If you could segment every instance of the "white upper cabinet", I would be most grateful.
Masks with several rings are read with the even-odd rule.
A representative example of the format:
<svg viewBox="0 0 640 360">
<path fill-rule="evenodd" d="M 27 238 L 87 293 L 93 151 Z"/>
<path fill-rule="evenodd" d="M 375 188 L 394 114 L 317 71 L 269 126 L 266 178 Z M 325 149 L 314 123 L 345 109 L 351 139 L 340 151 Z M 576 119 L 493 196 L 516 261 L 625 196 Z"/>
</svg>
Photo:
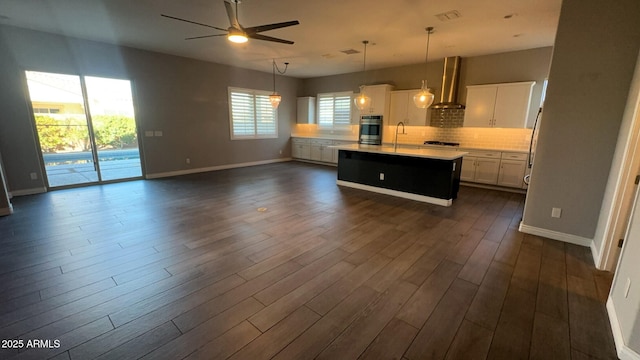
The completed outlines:
<svg viewBox="0 0 640 360">
<path fill-rule="evenodd" d="M 360 115 L 366 115 L 370 114 L 375 115 L 383 115 L 383 121 L 389 121 L 389 105 L 391 98 L 391 91 L 393 86 L 386 84 L 382 84 L 380 85 L 368 85 L 364 87 L 364 91 L 367 96 L 371 98 L 371 106 L 369 109 L 365 109 L 359 112 Z"/>
<path fill-rule="evenodd" d="M 390 125 L 394 125 L 402 121 L 405 125 L 420 126 L 430 125 L 427 121 L 427 108 L 421 109 L 414 105 L 413 98 L 414 95 L 420 92 L 419 88 L 412 90 L 406 90 L 392 91 L 390 95 Z"/>
<path fill-rule="evenodd" d="M 529 111 L 533 86 L 536 82 L 524 82 L 467 86 L 467 98 L 464 121 L 464 127 L 485 127 L 508 128 L 525 128 L 527 123 L 527 118 Z"/>
</svg>

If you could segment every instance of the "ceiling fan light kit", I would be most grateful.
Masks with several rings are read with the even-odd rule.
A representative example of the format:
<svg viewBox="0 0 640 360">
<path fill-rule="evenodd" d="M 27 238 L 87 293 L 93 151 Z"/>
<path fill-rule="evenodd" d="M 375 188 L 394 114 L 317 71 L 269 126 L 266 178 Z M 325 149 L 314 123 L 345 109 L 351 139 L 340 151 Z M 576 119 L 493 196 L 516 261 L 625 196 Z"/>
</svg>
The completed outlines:
<svg viewBox="0 0 640 360">
<path fill-rule="evenodd" d="M 371 108 L 372 102 L 371 98 L 366 95 L 365 90 L 365 86 L 364 84 L 360 86 L 360 94 L 354 99 L 354 103 L 358 110 L 362 111 L 366 109 Z M 361 41 L 364 45 L 363 73 L 365 85 L 366 83 L 366 54 L 367 44 L 370 42 L 367 40 Z"/>
<path fill-rule="evenodd" d="M 432 105 L 434 100 L 435 96 L 430 90 L 427 85 L 427 80 L 428 54 L 429 48 L 430 36 L 434 29 L 433 27 L 428 27 L 425 29 L 427 32 L 427 42 L 425 60 L 425 76 L 422 82 L 421 91 L 413 96 L 413 100 L 416 107 L 421 108 L 427 108 Z"/>
<path fill-rule="evenodd" d="M 243 32 L 236 29 L 230 28 L 227 36 L 228 40 L 234 43 L 245 43 L 249 40 L 248 39 L 247 35 Z"/>
</svg>

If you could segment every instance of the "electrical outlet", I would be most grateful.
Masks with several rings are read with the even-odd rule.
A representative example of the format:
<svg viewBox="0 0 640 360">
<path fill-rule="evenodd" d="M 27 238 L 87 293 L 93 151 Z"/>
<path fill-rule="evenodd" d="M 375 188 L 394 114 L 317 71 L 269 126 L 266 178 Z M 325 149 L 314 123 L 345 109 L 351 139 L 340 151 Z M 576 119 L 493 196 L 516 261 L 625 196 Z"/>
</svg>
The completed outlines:
<svg viewBox="0 0 640 360">
<path fill-rule="evenodd" d="M 380 173 L 379 175 L 379 179 L 382 181 L 384 181 L 385 177 L 385 174 L 384 173 Z"/>
<path fill-rule="evenodd" d="M 191 163 L 190 158 L 186 158 L 185 160 L 186 164 L 190 164 Z"/>
<path fill-rule="evenodd" d="M 36 172 L 31 172 L 30 175 L 30 179 L 33 180 L 37 180 L 38 178 L 38 176 Z"/>
<path fill-rule="evenodd" d="M 551 217 L 556 218 L 560 218 L 561 216 L 562 209 L 560 208 L 554 208 L 556 207 L 552 208 Z"/>
</svg>

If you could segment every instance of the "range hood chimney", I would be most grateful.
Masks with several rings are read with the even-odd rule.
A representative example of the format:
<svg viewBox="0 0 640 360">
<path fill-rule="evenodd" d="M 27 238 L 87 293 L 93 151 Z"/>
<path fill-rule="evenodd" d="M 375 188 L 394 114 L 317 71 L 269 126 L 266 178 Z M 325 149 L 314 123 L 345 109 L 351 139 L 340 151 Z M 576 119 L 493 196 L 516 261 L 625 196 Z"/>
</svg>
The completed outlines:
<svg viewBox="0 0 640 360">
<path fill-rule="evenodd" d="M 444 59 L 444 65 L 440 98 L 440 101 L 436 104 L 432 105 L 431 108 L 436 109 L 464 109 L 465 107 L 457 102 L 457 94 L 459 79 L 460 65 L 461 59 L 458 55 L 454 57 L 448 57 Z"/>
</svg>

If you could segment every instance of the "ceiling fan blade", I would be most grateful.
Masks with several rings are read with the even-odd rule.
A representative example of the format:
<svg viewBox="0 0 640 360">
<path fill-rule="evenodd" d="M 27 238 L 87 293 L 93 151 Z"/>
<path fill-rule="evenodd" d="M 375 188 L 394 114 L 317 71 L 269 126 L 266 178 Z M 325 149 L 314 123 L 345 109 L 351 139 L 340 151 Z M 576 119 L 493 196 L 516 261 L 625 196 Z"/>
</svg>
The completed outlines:
<svg viewBox="0 0 640 360">
<path fill-rule="evenodd" d="M 201 36 L 191 37 L 185 38 L 185 40 L 189 40 L 205 38 L 220 36 L 225 36 L 228 34 L 217 34 L 215 35 L 209 35 Z"/>
<path fill-rule="evenodd" d="M 227 31 L 227 29 L 225 29 L 197 22 L 189 20 L 171 16 L 163 14 L 160 15 L 163 17 L 164 17 L 172 19 L 189 23 L 207 27 L 222 31 Z"/>
<path fill-rule="evenodd" d="M 292 41 L 277 38 L 253 33 L 249 33 L 248 36 L 249 38 L 259 40 L 269 41 L 287 44 L 294 44 L 294 42 Z"/>
<path fill-rule="evenodd" d="M 292 21 L 270 24 L 269 24 L 257 26 L 245 28 L 245 31 L 251 33 L 257 33 L 272 30 L 291 26 L 298 25 L 300 21 L 294 20 L 296 21 Z"/>
<path fill-rule="evenodd" d="M 237 19 L 237 15 L 233 8 L 233 7 L 230 2 L 226 1 L 224 1 L 225 7 L 229 20 L 230 26 L 237 29 L 242 29 Z M 237 8 L 237 2 L 236 4 L 236 10 Z"/>
</svg>

